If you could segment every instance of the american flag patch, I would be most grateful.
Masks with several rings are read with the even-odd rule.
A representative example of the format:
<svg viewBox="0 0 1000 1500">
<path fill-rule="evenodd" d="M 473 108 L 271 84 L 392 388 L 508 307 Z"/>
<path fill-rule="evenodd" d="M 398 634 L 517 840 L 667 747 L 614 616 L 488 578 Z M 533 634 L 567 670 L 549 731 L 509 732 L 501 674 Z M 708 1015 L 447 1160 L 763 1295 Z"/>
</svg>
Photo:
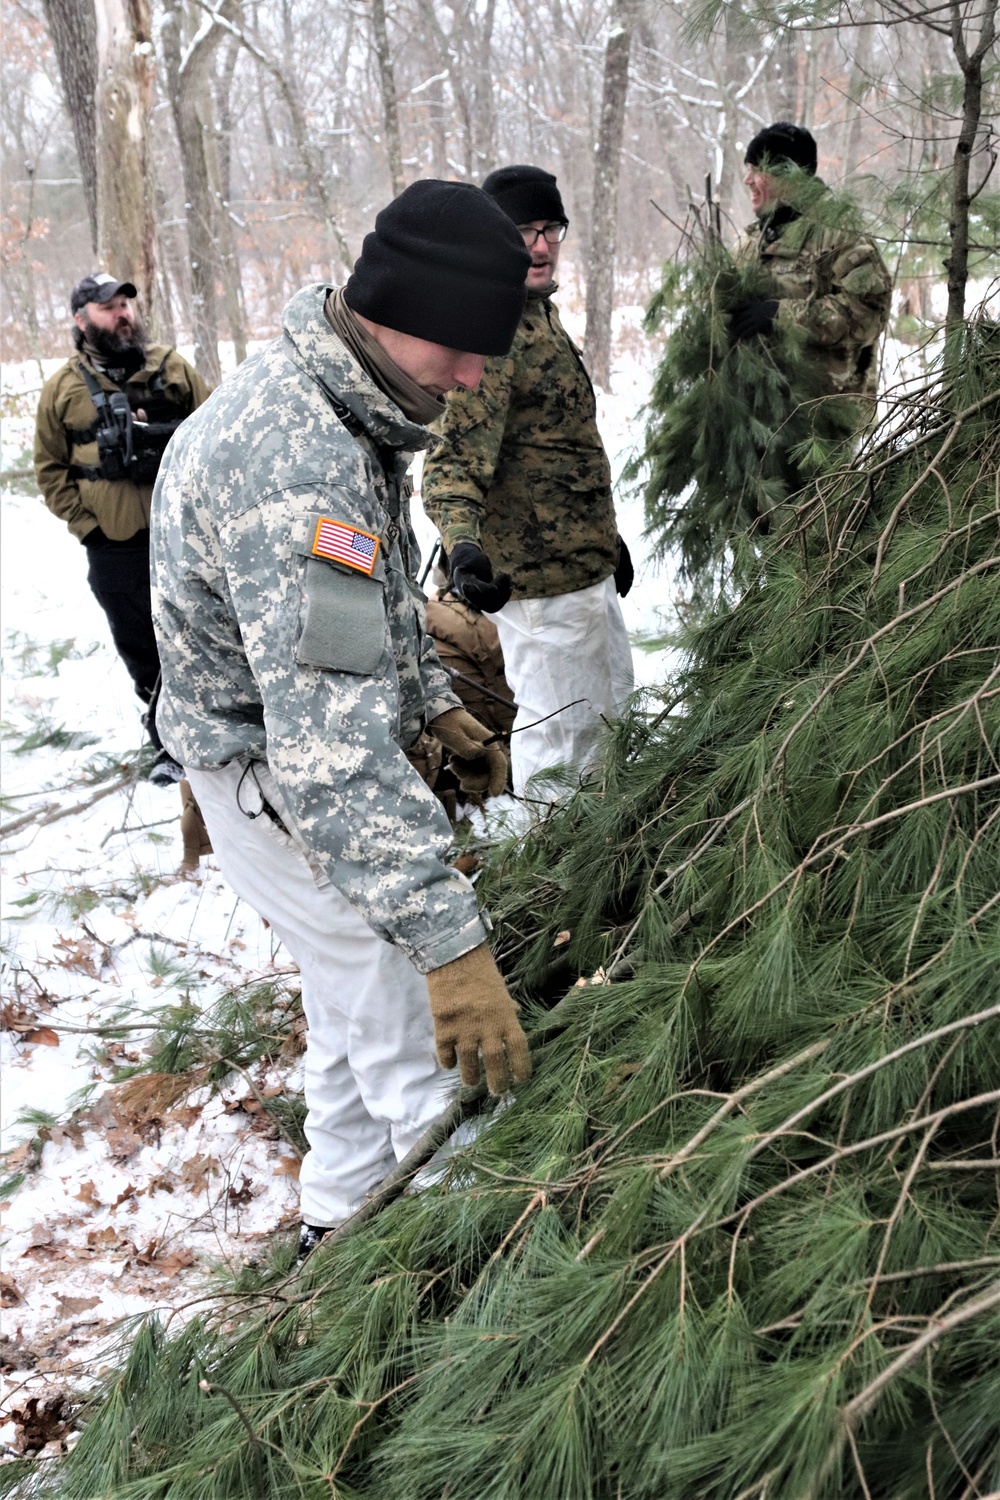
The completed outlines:
<svg viewBox="0 0 1000 1500">
<path fill-rule="evenodd" d="M 312 551 L 313 555 L 341 562 L 370 576 L 373 572 L 379 546 L 379 538 L 344 523 L 322 516 L 317 524 Z"/>
</svg>

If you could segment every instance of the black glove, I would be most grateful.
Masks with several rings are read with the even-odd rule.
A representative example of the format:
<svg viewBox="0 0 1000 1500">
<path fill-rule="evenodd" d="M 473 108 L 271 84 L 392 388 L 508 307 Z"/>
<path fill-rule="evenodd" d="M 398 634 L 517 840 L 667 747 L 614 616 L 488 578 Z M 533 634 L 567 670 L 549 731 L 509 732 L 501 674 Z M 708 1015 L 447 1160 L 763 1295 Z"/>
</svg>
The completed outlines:
<svg viewBox="0 0 1000 1500">
<path fill-rule="evenodd" d="M 82 538 L 82 544 L 89 549 L 96 549 L 107 546 L 110 540 L 99 526 L 96 526 Z"/>
<path fill-rule="evenodd" d="M 730 334 L 734 342 L 745 340 L 759 334 L 768 334 L 772 329 L 778 310 L 778 300 L 757 297 L 737 305 L 730 312 Z"/>
<path fill-rule="evenodd" d="M 613 576 L 618 595 L 624 597 L 629 593 L 634 581 L 634 568 L 628 547 L 623 538 L 619 535 L 618 542 L 618 557 Z"/>
<path fill-rule="evenodd" d="M 494 577 L 492 566 L 486 554 L 474 543 L 463 541 L 456 545 L 450 555 L 450 566 L 452 587 L 459 596 L 474 609 L 491 613 L 500 610 L 509 601 L 511 594 L 511 580 L 509 574 L 501 573 Z"/>
</svg>

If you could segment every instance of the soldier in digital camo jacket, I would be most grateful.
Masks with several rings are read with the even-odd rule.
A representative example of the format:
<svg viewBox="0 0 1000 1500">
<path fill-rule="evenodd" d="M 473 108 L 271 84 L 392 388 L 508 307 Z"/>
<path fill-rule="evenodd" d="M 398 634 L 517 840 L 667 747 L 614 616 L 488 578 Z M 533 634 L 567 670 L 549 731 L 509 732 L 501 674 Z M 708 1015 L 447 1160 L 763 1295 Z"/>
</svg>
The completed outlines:
<svg viewBox="0 0 1000 1500">
<path fill-rule="evenodd" d="M 228 882 L 268 920 L 300 966 L 308 1035 L 305 1070 L 308 1152 L 301 1167 L 301 1256 L 359 1205 L 367 1190 L 408 1150 L 439 1111 L 456 1060 L 466 1083 L 478 1079 L 480 1054 L 491 1091 L 501 1093 L 531 1070 L 515 1007 L 486 946 L 487 927 L 469 882 L 444 860 L 451 833 L 442 808 L 403 754 L 427 724 L 452 755 L 452 766 L 469 789 L 499 791 L 507 771 L 504 754 L 454 696 L 423 627 L 405 472 L 448 388 L 477 385 L 486 356 L 506 353 L 522 310 L 528 256 L 513 226 L 478 187 L 421 180 L 381 211 L 346 287 L 309 286 L 285 308 L 282 336 L 231 375 L 171 443 L 153 500 L 153 599 L 164 679 L 157 720 L 162 739 L 187 769 Z"/>
<path fill-rule="evenodd" d="M 631 653 L 618 599 L 632 584 L 632 564 L 617 528 L 609 464 L 597 426 L 595 393 L 580 354 L 564 330 L 552 300 L 555 268 L 568 223 L 555 177 L 534 166 L 511 166 L 490 173 L 483 187 L 518 227 L 531 254 L 525 310 L 509 355 L 489 359 L 479 389 L 453 392 L 436 428 L 441 436 L 425 460 L 420 490 L 424 508 L 437 526 L 450 559 L 452 586 L 469 604 L 494 614 L 507 678 L 518 706 L 511 745 L 514 792 L 521 797 L 534 773 L 559 765 L 585 772 L 599 757 L 607 718 L 618 715 L 633 686 Z M 549 794 L 537 787 L 527 795 L 545 800 Z"/>
<path fill-rule="evenodd" d="M 795 199 L 803 197 L 789 168 L 815 178 L 817 163 L 816 141 L 808 130 L 787 122 L 777 122 L 760 131 L 746 148 L 744 180 L 756 218 L 737 242 L 733 256 L 740 265 L 756 259 L 769 273 L 770 289 L 733 310 L 729 327 L 736 340 L 770 334 L 775 325 L 794 324 L 805 331 L 805 350 L 823 373 L 829 396 L 857 396 L 859 428 L 872 416 L 878 377 L 877 348 L 891 311 L 892 280 L 873 241 L 853 230 L 820 222 Z M 817 178 L 817 194 L 826 192 Z"/>
</svg>

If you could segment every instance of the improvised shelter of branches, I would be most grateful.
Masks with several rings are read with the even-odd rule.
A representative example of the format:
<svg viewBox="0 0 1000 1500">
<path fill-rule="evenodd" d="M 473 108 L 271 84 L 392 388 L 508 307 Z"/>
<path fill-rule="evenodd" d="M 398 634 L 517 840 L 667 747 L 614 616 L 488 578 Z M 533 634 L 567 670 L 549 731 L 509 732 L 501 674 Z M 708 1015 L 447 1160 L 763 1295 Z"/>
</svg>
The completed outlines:
<svg viewBox="0 0 1000 1500">
<path fill-rule="evenodd" d="M 756 576 L 689 635 L 681 679 L 619 725 L 602 780 L 582 788 L 533 835 L 497 851 L 483 878 L 497 925 L 497 951 L 535 1033 L 535 1075 L 420 1192 L 403 1197 L 289 1275 L 288 1252 L 164 1331 L 154 1319 L 128 1336 L 120 1367 L 91 1402 L 79 1444 L 56 1468 L 17 1464 L 0 1473 L 5 1492 L 125 1500 L 254 1500 L 263 1494 L 365 1500 L 508 1500 L 528 1496 L 600 1500 L 916 1500 L 980 1500 L 1000 1489 L 1000 996 L 1000 665 L 999 340 L 995 323 L 972 322 L 956 375 L 915 401 L 854 465 L 814 485 L 778 534 L 761 538 Z"/>
</svg>

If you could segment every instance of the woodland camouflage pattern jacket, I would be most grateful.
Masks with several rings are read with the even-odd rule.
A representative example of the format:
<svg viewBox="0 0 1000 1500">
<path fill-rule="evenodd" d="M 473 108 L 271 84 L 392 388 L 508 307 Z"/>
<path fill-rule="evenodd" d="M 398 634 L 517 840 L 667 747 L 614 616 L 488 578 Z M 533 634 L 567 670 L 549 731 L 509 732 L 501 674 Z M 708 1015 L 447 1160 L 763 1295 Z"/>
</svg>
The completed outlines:
<svg viewBox="0 0 1000 1500">
<path fill-rule="evenodd" d="M 484 942 L 486 933 L 470 884 L 443 860 L 451 834 L 443 810 L 402 753 L 428 721 L 458 704 L 423 629 L 421 604 L 409 581 L 419 562 L 410 525 L 405 475 L 411 454 L 431 439 L 378 390 L 330 329 L 322 311 L 329 288 L 319 284 L 300 292 L 284 311 L 283 336 L 238 368 L 170 442 L 154 493 L 152 520 L 153 613 L 164 676 L 156 723 L 164 742 L 183 765 L 211 769 L 235 760 L 266 762 L 281 792 L 280 818 L 320 875 L 342 892 L 377 933 L 398 945 L 422 972 L 439 967 Z M 314 554 L 322 518 L 380 543 L 361 568 Z M 341 422 L 335 402 L 359 437 Z"/>
<path fill-rule="evenodd" d="M 852 231 L 820 225 L 806 215 L 769 227 L 766 214 L 748 227 L 738 241 L 733 253 L 738 266 L 756 260 L 768 271 L 774 287 L 769 294 L 778 300 L 777 323 L 797 325 L 806 331 L 806 347 L 826 373 L 830 394 L 852 394 L 874 399 L 878 378 L 877 344 L 887 324 L 891 306 L 892 279 L 871 239 Z"/>
<path fill-rule="evenodd" d="M 489 358 L 478 389 L 450 393 L 445 413 L 434 425 L 441 437 L 426 457 L 420 491 L 424 509 L 438 527 L 446 552 L 462 539 L 479 543 L 497 570 L 511 574 L 513 598 L 552 597 L 598 584 L 615 571 L 618 539 L 608 460 L 597 428 L 595 394 L 579 353 L 563 329 L 549 295 L 530 294 L 509 355 Z"/>
<path fill-rule="evenodd" d="M 181 416 L 187 416 L 208 398 L 208 386 L 175 349 L 154 343 L 145 349 L 145 365 L 119 388 L 81 352 L 55 372 L 43 387 L 36 419 L 34 458 L 37 481 L 46 504 L 79 541 L 99 525 L 107 537 L 123 542 L 148 527 L 153 485 L 138 485 L 126 479 L 115 482 L 72 477 L 71 469 L 76 466 L 96 466 L 99 458 L 96 437 L 87 436 L 98 420 L 95 405 L 78 366 L 82 359 L 103 388 L 110 392 L 124 388 L 132 407 L 152 407 L 154 399 L 162 399 Z M 157 371 L 162 371 L 163 398 L 153 398 L 149 385 Z"/>
</svg>

